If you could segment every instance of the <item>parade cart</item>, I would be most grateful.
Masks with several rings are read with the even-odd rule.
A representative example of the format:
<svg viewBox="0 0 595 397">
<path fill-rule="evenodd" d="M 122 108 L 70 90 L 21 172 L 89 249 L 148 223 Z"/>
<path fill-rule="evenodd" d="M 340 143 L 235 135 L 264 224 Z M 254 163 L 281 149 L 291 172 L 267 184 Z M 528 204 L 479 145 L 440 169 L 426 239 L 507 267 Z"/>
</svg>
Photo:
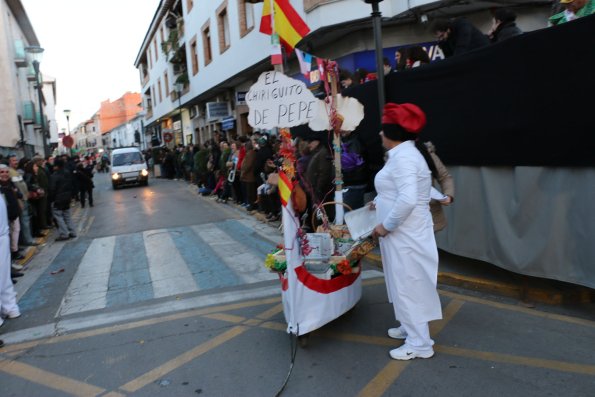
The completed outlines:
<svg viewBox="0 0 595 397">
<path fill-rule="evenodd" d="M 375 246 L 371 238 L 354 240 L 344 222 L 344 209 L 342 192 L 340 129 L 355 129 L 363 117 L 363 105 L 351 98 L 343 98 L 337 95 L 338 73 L 336 62 L 325 61 L 323 77 L 328 94 L 325 100 L 316 99 L 301 81 L 292 79 L 277 71 L 264 72 L 245 97 L 250 109 L 248 120 L 253 128 L 266 129 L 278 128 L 283 162 L 279 172 L 279 193 L 283 207 L 282 216 L 284 243 L 266 256 L 265 265 L 279 275 L 285 317 L 288 325 L 287 332 L 297 336 L 302 336 L 334 320 L 355 306 L 360 299 L 362 291 L 361 258 Z M 334 201 L 330 203 L 320 203 L 314 210 L 322 216 L 323 222 L 314 233 L 305 233 L 294 209 L 297 178 L 295 166 L 296 150 L 289 128 L 306 123 L 313 130 L 332 135 L 335 173 L 335 192 Z M 326 216 L 325 206 L 335 204 L 335 218 L 331 223 Z M 286 95 L 274 95 L 282 92 Z"/>
</svg>

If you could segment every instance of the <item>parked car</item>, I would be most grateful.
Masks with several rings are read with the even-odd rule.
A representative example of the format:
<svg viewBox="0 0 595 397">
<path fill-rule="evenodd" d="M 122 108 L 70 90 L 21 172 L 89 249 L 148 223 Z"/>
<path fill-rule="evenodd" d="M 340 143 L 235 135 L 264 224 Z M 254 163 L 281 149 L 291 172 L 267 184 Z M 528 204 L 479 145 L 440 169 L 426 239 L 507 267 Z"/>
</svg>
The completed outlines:
<svg viewBox="0 0 595 397">
<path fill-rule="evenodd" d="M 111 154 L 111 173 L 112 185 L 114 189 L 124 185 L 132 185 L 139 184 L 144 186 L 148 186 L 149 172 L 147 166 L 141 151 L 135 147 L 130 147 L 126 148 L 122 148 L 114 149 Z"/>
</svg>

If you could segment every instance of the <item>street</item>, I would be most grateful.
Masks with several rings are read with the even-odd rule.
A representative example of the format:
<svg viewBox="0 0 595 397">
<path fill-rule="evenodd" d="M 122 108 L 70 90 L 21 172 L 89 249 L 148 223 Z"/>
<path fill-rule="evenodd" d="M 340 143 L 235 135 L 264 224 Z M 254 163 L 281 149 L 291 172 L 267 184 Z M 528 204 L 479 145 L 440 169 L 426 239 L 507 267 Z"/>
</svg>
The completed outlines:
<svg viewBox="0 0 595 397">
<path fill-rule="evenodd" d="M 278 278 L 263 267 L 264 257 L 283 239 L 278 228 L 262 223 L 231 205 L 218 204 L 209 198 L 199 197 L 194 189 L 182 181 L 151 179 L 148 187 L 131 187 L 112 191 L 108 174 L 95 174 L 95 207 L 72 209 L 80 237 L 66 242 L 53 242 L 53 236 L 27 266 L 26 274 L 16 285 L 22 317 L 7 321 L 0 331 L 6 344 L 0 351 L 0 395 L 6 396 L 276 396 L 290 370 L 292 354 L 291 338 L 287 335 Z M 389 359 L 388 351 L 401 343 L 386 337 L 386 329 L 395 325 L 392 306 L 388 303 L 381 268 L 364 263 L 363 297 L 353 310 L 308 336 L 307 345 L 296 348 L 294 366 L 282 396 L 590 396 L 595 395 L 595 326 L 593 304 L 584 307 L 522 306 L 516 300 L 439 285 L 444 319 L 430 324 L 437 354 L 431 359 L 402 362 Z"/>
</svg>

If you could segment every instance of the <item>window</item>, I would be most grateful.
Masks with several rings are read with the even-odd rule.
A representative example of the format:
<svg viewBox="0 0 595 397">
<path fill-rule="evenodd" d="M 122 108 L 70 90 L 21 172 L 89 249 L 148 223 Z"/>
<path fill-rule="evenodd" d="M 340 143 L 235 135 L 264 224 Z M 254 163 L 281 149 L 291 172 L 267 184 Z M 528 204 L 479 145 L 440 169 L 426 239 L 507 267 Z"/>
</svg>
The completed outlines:
<svg viewBox="0 0 595 397">
<path fill-rule="evenodd" d="M 158 88 L 159 102 L 162 102 L 162 90 L 161 81 L 159 78 L 157 84 L 158 84 Z"/>
<path fill-rule="evenodd" d="M 244 0 L 238 0 L 238 8 L 240 31 L 240 37 L 243 37 L 251 31 L 253 30 L 254 26 L 254 15 L 253 4 L 248 3 Z"/>
<path fill-rule="evenodd" d="M 160 26 L 160 35 L 161 43 L 164 43 L 165 42 L 164 35 L 164 31 L 163 26 Z"/>
<path fill-rule="evenodd" d="M 166 70 L 164 73 L 164 85 L 165 93 L 166 97 L 169 97 L 170 93 L 169 86 L 168 72 Z"/>
<path fill-rule="evenodd" d="M 157 42 L 157 38 L 155 37 L 153 41 L 154 46 L 155 58 L 155 62 L 157 62 L 158 58 L 159 50 L 158 52 Z"/>
<path fill-rule="evenodd" d="M 186 0 L 187 12 L 188 13 L 192 10 L 193 6 L 193 0 Z"/>
<path fill-rule="evenodd" d="M 217 10 L 218 31 L 219 43 L 219 52 L 222 53 L 229 48 L 230 44 L 230 39 L 229 24 L 227 10 L 227 1 L 225 1 Z"/>
<path fill-rule="evenodd" d="M 148 48 L 147 57 L 149 65 L 149 69 L 153 68 L 152 67 L 152 56 L 151 49 L 150 47 Z"/>
<path fill-rule="evenodd" d="M 130 152 L 126 153 L 117 153 L 113 155 L 112 160 L 112 166 L 119 166 L 135 164 L 143 164 L 144 160 L 140 152 Z"/>
<path fill-rule="evenodd" d="M 197 38 L 195 35 L 190 42 L 191 58 L 192 70 L 192 74 L 193 76 L 197 74 L 198 72 L 198 65 L 197 44 Z"/>
<path fill-rule="evenodd" d="M 212 60 L 211 40 L 210 27 L 209 21 L 207 21 L 203 26 L 202 30 L 202 34 L 204 54 L 204 59 L 205 65 L 208 65 Z"/>
</svg>

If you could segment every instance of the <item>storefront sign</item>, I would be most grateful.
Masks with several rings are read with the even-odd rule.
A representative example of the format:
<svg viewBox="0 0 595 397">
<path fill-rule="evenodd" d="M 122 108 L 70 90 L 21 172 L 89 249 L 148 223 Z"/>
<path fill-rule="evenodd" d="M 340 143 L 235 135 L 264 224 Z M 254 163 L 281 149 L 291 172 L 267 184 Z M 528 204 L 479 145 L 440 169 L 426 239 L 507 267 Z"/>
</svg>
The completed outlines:
<svg viewBox="0 0 595 397">
<path fill-rule="evenodd" d="M 245 100 L 247 92 L 243 91 L 240 91 L 236 92 L 236 104 L 239 105 L 244 105 L 246 104 L 246 100 Z"/>
<path fill-rule="evenodd" d="M 230 130 L 234 128 L 235 120 L 233 117 L 228 117 L 230 118 L 226 118 L 221 121 L 221 129 L 225 131 Z"/>
<path fill-rule="evenodd" d="M 318 100 L 307 88 L 305 84 L 301 81 L 290 78 L 276 71 L 269 71 L 261 74 L 255 84 L 251 87 L 246 96 L 246 101 L 249 107 L 248 123 L 254 128 L 269 129 L 276 127 L 287 128 L 307 123 L 315 118 L 318 108 L 316 104 Z"/>
<path fill-rule="evenodd" d="M 226 117 L 230 116 L 229 115 L 228 102 L 207 102 L 206 104 L 207 120 L 210 121 Z"/>
<path fill-rule="evenodd" d="M 178 120 L 174 122 L 173 123 L 173 130 L 176 131 L 176 132 L 181 130 L 181 122 L 182 121 Z"/>
</svg>

